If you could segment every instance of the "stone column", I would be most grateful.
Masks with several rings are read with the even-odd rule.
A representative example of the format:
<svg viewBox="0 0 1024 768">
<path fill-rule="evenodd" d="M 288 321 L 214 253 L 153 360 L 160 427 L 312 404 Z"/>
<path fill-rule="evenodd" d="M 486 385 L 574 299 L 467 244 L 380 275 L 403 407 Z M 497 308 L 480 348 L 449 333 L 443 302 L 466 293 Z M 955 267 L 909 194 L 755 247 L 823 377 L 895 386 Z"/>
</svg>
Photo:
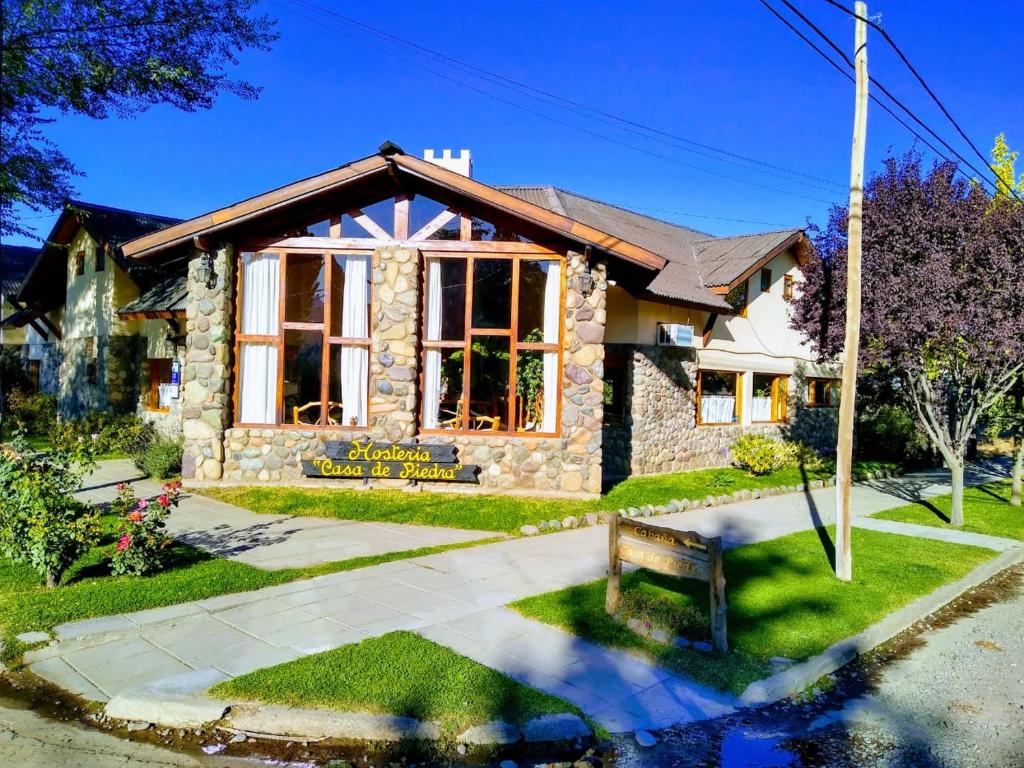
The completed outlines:
<svg viewBox="0 0 1024 768">
<path fill-rule="evenodd" d="M 201 258 L 197 252 L 189 261 L 187 282 L 188 292 L 186 311 L 187 333 L 185 363 L 183 368 L 182 429 L 184 443 L 182 478 L 200 481 L 221 479 L 223 472 L 224 450 L 224 431 L 232 421 L 230 387 L 230 365 L 233 337 L 234 295 L 234 251 L 231 245 L 221 245 L 212 253 L 213 275 L 209 284 L 197 280 L 196 271 Z"/>
<path fill-rule="evenodd" d="M 601 452 L 603 415 L 604 337 L 606 318 L 605 304 L 607 288 L 605 264 L 597 264 L 592 267 L 593 289 L 587 297 L 579 291 L 576 278 L 587 266 L 583 255 L 570 251 L 566 264 L 567 278 L 562 408 L 562 421 L 564 457 L 559 489 L 568 492 L 600 493 L 602 480 L 602 456 Z"/>
<path fill-rule="evenodd" d="M 415 434 L 418 421 L 417 406 L 418 363 L 417 350 L 420 327 L 420 291 L 421 283 L 419 250 L 387 245 L 374 251 L 372 259 L 372 314 L 373 322 L 370 355 L 371 388 L 369 407 L 369 427 L 374 438 L 395 442 L 411 439 Z"/>
</svg>

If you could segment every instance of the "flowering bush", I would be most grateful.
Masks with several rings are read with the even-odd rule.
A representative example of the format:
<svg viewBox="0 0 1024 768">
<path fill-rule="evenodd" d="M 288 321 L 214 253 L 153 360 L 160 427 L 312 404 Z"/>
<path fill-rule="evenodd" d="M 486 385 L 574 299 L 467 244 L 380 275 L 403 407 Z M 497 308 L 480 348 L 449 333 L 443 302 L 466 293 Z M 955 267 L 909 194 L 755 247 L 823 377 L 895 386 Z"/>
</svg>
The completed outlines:
<svg viewBox="0 0 1024 768">
<path fill-rule="evenodd" d="M 73 495 L 81 485 L 82 478 L 94 465 L 88 445 L 78 445 L 69 450 L 55 448 L 47 454 L 34 454 L 28 450 L 22 432 L 17 432 L 10 449 L 0 449 L 0 553 L 17 562 L 26 562 L 41 575 L 48 587 L 57 586 L 68 567 L 97 540 L 99 533 L 98 516 L 94 507 L 79 501 Z"/>
<path fill-rule="evenodd" d="M 143 451 L 153 440 L 155 432 L 152 425 L 143 421 L 135 414 L 126 414 L 114 415 L 99 411 L 94 411 L 78 419 L 67 419 L 53 424 L 48 433 L 49 440 L 55 446 L 68 449 L 83 443 L 91 444 L 93 452 L 98 455 L 113 453 L 121 453 L 132 454 Z"/>
<path fill-rule="evenodd" d="M 765 434 L 748 433 L 741 436 L 730 448 L 732 459 L 736 465 L 754 475 L 766 475 L 784 468 L 795 466 L 799 462 L 800 444 L 779 441 Z"/>
<path fill-rule="evenodd" d="M 172 539 L 165 532 L 165 519 L 172 508 L 177 506 L 181 482 L 164 483 L 162 494 L 151 500 L 136 498 L 134 490 L 127 482 L 117 485 L 117 497 L 110 507 L 118 516 L 117 541 L 111 556 L 111 570 L 114 575 L 147 575 L 165 568 Z"/>
</svg>

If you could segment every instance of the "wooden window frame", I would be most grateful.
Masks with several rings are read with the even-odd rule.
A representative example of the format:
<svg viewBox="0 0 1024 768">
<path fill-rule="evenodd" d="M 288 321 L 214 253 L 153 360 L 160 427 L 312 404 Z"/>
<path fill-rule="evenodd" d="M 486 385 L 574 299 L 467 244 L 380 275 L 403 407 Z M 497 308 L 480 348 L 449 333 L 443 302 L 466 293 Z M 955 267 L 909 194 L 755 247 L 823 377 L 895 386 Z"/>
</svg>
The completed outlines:
<svg viewBox="0 0 1024 768">
<path fill-rule="evenodd" d="M 536 438 L 556 438 L 561 436 L 561 421 L 564 362 L 564 322 L 567 279 L 566 272 L 566 259 L 560 254 L 538 250 L 527 253 L 478 252 L 424 252 L 421 286 L 422 306 L 426 307 L 427 275 L 426 261 L 434 259 L 461 259 L 466 261 L 466 285 L 464 339 L 426 341 L 426 312 L 421 312 L 421 367 L 419 381 L 422 393 L 427 350 L 462 349 L 464 353 L 462 396 L 464 400 L 470 396 L 471 368 L 471 349 L 473 338 L 477 336 L 509 337 L 509 393 L 505 422 L 512 429 L 500 430 L 472 429 L 470 425 L 471 414 L 469 407 L 462 408 L 460 429 L 424 429 L 426 401 L 421 397 L 419 434 L 426 436 L 440 435 L 509 436 Z M 560 264 L 559 315 L 558 342 L 552 343 L 518 341 L 520 265 L 522 261 L 556 261 Z M 557 352 L 558 358 L 556 429 L 552 432 L 516 431 L 516 384 L 518 354 L 523 351 Z M 490 260 L 507 260 L 512 262 L 512 285 L 510 329 L 476 328 L 472 326 L 474 264 L 477 259 Z"/>
<path fill-rule="evenodd" d="M 369 275 L 372 279 L 372 251 L 341 249 L 299 247 L 253 249 L 241 247 L 239 252 L 270 253 L 277 255 L 279 272 L 278 333 L 269 335 L 257 334 L 245 334 L 241 332 L 243 289 L 242 268 L 239 260 L 236 277 L 233 407 L 233 426 L 237 428 L 260 429 L 289 429 L 364 432 L 369 430 L 370 370 L 373 365 L 367 365 L 367 426 L 353 426 L 328 423 L 330 408 L 322 405 L 329 402 L 330 376 L 330 354 L 334 346 L 363 346 L 369 351 L 374 330 L 374 320 L 372 308 L 373 288 L 371 278 L 368 308 L 368 333 L 366 337 L 331 336 L 331 288 L 335 256 L 359 256 L 367 258 L 371 265 Z M 284 409 L 284 339 L 286 330 L 320 330 L 322 334 L 320 397 L 321 409 L 319 420 L 316 424 L 288 422 Z M 244 343 L 275 345 L 277 352 L 277 378 L 275 410 L 277 417 L 275 423 L 248 423 L 240 421 L 240 402 L 239 398 L 241 347 Z M 286 291 L 286 266 L 289 255 L 318 255 L 324 259 L 324 317 L 322 322 L 285 321 L 287 296 Z"/>
<path fill-rule="evenodd" d="M 771 287 L 773 283 L 774 276 L 772 270 L 766 267 L 760 270 L 760 290 L 762 294 L 767 294 L 771 292 Z M 767 278 L 767 287 L 766 284 L 766 276 Z"/>
<path fill-rule="evenodd" d="M 783 298 L 786 300 L 791 300 L 794 298 L 795 280 L 792 275 L 786 274 L 784 278 Z"/>
<path fill-rule="evenodd" d="M 812 408 L 838 408 L 838 405 L 832 405 L 829 393 L 833 387 L 838 389 L 841 385 L 841 379 L 828 377 L 810 377 L 806 379 L 807 389 L 807 395 L 805 407 Z M 826 388 L 826 403 L 820 403 L 816 402 L 814 391 L 814 385 L 820 382 L 824 383 Z"/>
<path fill-rule="evenodd" d="M 743 417 L 743 382 L 744 372 L 738 371 L 715 369 L 698 369 L 695 417 L 696 426 L 741 426 Z M 701 404 L 703 381 L 704 373 L 711 373 L 735 376 L 736 387 L 735 422 L 702 422 L 701 417 Z"/>
<path fill-rule="evenodd" d="M 94 258 L 94 273 L 105 272 L 106 262 L 106 253 L 105 246 L 101 244 L 98 244 L 95 251 Z"/>
<path fill-rule="evenodd" d="M 162 408 L 159 405 L 159 386 L 162 382 L 157 372 L 157 366 L 153 364 L 166 362 L 168 369 L 168 384 L 170 380 L 170 368 L 174 361 L 170 358 L 151 358 L 146 361 L 149 368 L 149 387 L 146 410 L 150 412 L 161 413 L 170 413 L 170 407 Z"/>
<path fill-rule="evenodd" d="M 771 393 L 771 418 L 767 420 L 752 421 L 751 424 L 779 424 L 788 422 L 788 409 L 789 375 L 783 374 L 754 371 L 752 376 L 766 376 L 772 378 Z"/>
<path fill-rule="evenodd" d="M 84 276 L 85 272 L 85 250 L 78 250 L 74 257 L 74 277 Z"/>
</svg>

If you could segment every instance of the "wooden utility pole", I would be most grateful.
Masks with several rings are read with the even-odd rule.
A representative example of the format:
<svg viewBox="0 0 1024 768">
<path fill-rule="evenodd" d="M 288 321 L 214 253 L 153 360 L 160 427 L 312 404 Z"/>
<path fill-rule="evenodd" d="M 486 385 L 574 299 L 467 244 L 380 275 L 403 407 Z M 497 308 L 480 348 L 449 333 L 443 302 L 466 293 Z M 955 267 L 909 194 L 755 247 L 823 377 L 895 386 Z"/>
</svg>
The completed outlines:
<svg viewBox="0 0 1024 768">
<path fill-rule="evenodd" d="M 851 524 L 852 510 L 852 461 L 857 369 L 859 346 L 861 303 L 861 268 L 863 193 L 868 93 L 866 2 L 855 2 L 855 47 L 856 97 L 851 162 L 851 180 L 848 225 L 848 247 L 846 313 L 846 322 L 837 446 L 835 571 L 838 578 L 844 581 L 852 580 Z"/>
</svg>

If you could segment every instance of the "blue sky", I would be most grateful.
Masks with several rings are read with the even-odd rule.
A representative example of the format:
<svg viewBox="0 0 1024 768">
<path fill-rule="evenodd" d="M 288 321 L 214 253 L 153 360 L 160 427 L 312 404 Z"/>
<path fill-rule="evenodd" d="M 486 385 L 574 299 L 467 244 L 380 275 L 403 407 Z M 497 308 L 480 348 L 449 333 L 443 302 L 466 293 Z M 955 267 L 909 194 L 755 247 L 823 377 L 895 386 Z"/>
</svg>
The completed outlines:
<svg viewBox="0 0 1024 768">
<path fill-rule="evenodd" d="M 473 65 L 669 133 L 810 176 L 814 180 L 703 157 L 537 101 L 384 43 L 294 0 L 268 0 L 261 7 L 279 21 L 280 39 L 269 53 L 245 53 L 234 73 L 264 88 L 259 100 L 248 102 L 225 96 L 210 110 L 191 114 L 160 107 L 132 119 L 101 121 L 62 116 L 48 133 L 86 175 L 75 183 L 82 200 L 187 218 L 372 153 L 385 138 L 418 155 L 425 148 L 470 147 L 474 156 L 475 176 L 486 183 L 549 183 L 716 234 L 756 231 L 824 219 L 830 201 L 842 200 L 848 179 L 854 88 L 768 13 L 757 0 L 659 0 L 641 3 L 520 0 L 515 3 L 445 2 L 313 2 Z M 1008 0 L 898 0 L 881 9 L 883 23 L 985 154 L 997 132 L 1005 131 L 1011 145 L 1024 150 L 1024 86 L 1019 41 L 1024 19 L 1024 3 Z M 869 42 L 869 70 L 966 156 L 970 152 L 877 34 Z M 888 152 L 906 150 L 914 138 L 873 105 L 868 124 L 868 169 L 875 168 Z M 852 49 L 852 21 L 820 0 L 796 1 L 845 49 Z M 562 122 L 543 118 L 473 91 L 481 89 Z M 26 222 L 44 236 L 54 219 L 31 214 Z"/>
</svg>

